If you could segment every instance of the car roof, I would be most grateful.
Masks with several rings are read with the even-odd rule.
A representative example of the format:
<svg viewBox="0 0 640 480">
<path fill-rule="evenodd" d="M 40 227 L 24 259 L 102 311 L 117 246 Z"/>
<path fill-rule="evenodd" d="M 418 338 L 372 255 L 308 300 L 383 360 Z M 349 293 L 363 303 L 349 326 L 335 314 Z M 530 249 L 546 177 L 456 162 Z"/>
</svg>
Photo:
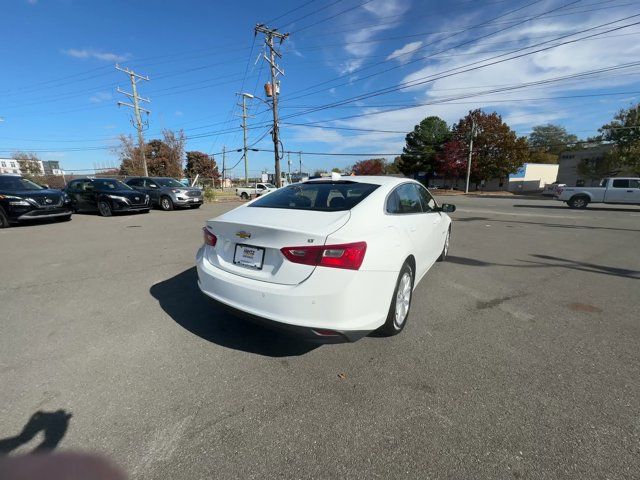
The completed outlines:
<svg viewBox="0 0 640 480">
<path fill-rule="evenodd" d="M 415 183 L 415 180 L 406 177 L 384 176 L 342 176 L 338 179 L 333 179 L 330 177 L 322 177 L 308 180 L 307 182 L 330 182 L 334 181 L 351 182 L 373 184 L 383 186 L 389 186 L 398 185 L 410 181 Z"/>
</svg>

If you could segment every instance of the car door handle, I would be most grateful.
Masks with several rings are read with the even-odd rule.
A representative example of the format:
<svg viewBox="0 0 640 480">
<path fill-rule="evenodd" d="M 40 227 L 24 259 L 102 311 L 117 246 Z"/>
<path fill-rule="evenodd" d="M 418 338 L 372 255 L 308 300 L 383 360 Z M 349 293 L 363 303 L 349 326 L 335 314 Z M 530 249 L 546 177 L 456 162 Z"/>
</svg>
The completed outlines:
<svg viewBox="0 0 640 480">
<path fill-rule="evenodd" d="M 633 193 L 633 190 L 627 190 L 627 193 Z"/>
</svg>

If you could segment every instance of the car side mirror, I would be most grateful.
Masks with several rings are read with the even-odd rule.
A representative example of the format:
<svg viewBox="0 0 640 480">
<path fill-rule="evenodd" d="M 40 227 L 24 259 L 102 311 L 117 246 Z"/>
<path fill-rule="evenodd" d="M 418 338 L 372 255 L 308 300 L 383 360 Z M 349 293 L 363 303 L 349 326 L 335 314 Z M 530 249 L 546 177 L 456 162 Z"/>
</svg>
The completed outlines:
<svg viewBox="0 0 640 480">
<path fill-rule="evenodd" d="M 441 205 L 440 210 L 441 211 L 447 213 L 452 213 L 456 211 L 456 206 L 451 204 L 447 204 L 445 203 Z"/>
<path fill-rule="evenodd" d="M 47 184 L 41 184 L 41 188 L 42 187 L 46 189 L 48 189 L 51 187 Z"/>
</svg>

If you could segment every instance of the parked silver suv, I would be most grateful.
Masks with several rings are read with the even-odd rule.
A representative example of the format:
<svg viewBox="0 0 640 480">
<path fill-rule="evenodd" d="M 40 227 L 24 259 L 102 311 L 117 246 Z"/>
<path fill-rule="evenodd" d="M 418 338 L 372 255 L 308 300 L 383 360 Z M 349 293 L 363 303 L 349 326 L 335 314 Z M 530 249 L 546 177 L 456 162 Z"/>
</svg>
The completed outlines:
<svg viewBox="0 0 640 480">
<path fill-rule="evenodd" d="M 124 182 L 129 186 L 150 196 L 152 204 L 158 206 L 164 211 L 172 210 L 177 207 L 198 208 L 203 204 L 203 197 L 202 190 L 198 188 L 185 186 L 173 178 L 167 177 L 132 177 Z"/>
</svg>

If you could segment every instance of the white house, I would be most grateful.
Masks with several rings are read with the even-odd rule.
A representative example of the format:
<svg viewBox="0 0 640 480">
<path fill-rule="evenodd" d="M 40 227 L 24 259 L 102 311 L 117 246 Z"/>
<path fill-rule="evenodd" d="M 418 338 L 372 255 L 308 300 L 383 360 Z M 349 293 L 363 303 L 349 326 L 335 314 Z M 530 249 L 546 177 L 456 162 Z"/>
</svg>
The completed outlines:
<svg viewBox="0 0 640 480">
<path fill-rule="evenodd" d="M 22 174 L 22 172 L 18 161 L 12 158 L 0 158 L 0 174 L 4 173 L 15 174 Z M 37 162 L 41 174 L 48 174 L 61 175 L 62 173 L 59 168 L 51 169 L 51 173 L 46 171 L 43 161 L 38 160 Z M 57 160 L 54 164 L 55 167 L 59 167 Z"/>
<path fill-rule="evenodd" d="M 0 173 L 9 173 L 20 174 L 21 172 L 18 161 L 14 159 L 10 158 L 0 158 Z"/>
</svg>

